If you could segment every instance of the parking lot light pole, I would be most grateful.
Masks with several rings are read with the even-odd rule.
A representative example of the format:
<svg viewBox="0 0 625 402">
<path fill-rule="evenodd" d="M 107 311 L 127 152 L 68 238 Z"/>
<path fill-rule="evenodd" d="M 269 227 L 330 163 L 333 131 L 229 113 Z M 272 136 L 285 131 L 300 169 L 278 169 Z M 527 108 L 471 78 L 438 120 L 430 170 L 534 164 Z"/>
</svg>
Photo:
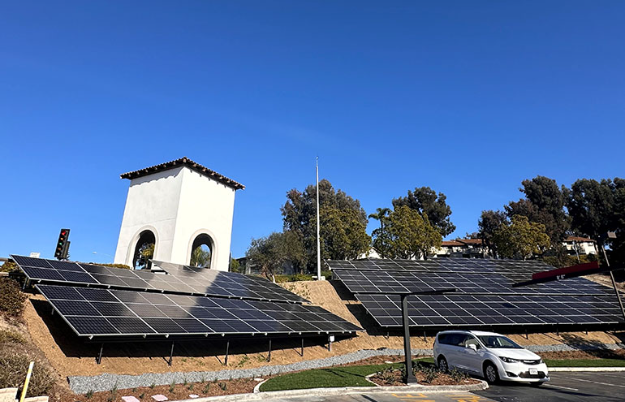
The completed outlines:
<svg viewBox="0 0 625 402">
<path fill-rule="evenodd" d="M 611 281 L 615 291 L 624 320 L 625 318 L 625 310 L 614 276 L 613 271 L 609 271 Z M 609 268 L 610 265 L 604 245 L 602 241 L 601 246 L 606 264 Z M 608 232 L 605 236 L 607 238 L 616 238 L 615 232 Z"/>
<path fill-rule="evenodd" d="M 412 364 L 410 338 L 410 329 L 409 327 L 410 323 L 408 313 L 408 306 L 407 297 L 413 295 L 435 295 L 456 292 L 457 288 L 449 288 L 445 289 L 417 292 L 385 292 L 384 295 L 399 295 L 401 299 L 402 320 L 404 336 L 404 348 L 406 373 L 403 381 L 407 384 L 416 384 L 417 380 L 412 371 L 413 366 Z M 378 292 L 362 292 L 358 294 L 381 294 Z"/>
</svg>

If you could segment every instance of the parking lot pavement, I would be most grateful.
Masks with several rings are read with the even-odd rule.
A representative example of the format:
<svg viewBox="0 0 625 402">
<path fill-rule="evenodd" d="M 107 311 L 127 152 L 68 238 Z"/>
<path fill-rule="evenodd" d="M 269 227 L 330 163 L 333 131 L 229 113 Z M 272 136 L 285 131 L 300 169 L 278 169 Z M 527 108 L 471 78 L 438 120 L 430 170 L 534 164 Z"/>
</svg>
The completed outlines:
<svg viewBox="0 0 625 402">
<path fill-rule="evenodd" d="M 526 384 L 504 383 L 491 386 L 488 390 L 474 392 L 474 394 L 498 401 L 513 402 L 524 402 L 529 401 L 552 402 L 591 401 L 595 402 L 604 401 L 625 401 L 625 372 L 559 372 L 550 374 L 552 380 L 539 387 L 532 387 Z"/>
</svg>

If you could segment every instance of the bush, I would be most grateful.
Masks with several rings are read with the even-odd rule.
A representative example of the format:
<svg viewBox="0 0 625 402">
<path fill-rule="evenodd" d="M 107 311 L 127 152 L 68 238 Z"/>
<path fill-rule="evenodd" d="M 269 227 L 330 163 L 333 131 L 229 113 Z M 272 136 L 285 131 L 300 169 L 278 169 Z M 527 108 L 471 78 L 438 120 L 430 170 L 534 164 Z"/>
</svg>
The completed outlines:
<svg viewBox="0 0 625 402">
<path fill-rule="evenodd" d="M 1 266 L 0 267 L 0 272 L 10 272 L 14 270 L 18 267 L 16 263 L 12 261 L 7 261 Z"/>
<path fill-rule="evenodd" d="M 26 297 L 21 291 L 18 283 L 10 278 L 0 278 L 0 312 L 12 317 L 19 317 L 23 310 Z"/>
<path fill-rule="evenodd" d="M 23 384 L 25 380 L 30 362 L 34 360 L 35 362 L 33 373 L 31 377 L 28 389 L 27 396 L 37 396 L 44 395 L 50 390 L 54 383 L 54 376 L 47 366 L 42 363 L 39 359 L 31 358 L 25 349 L 17 347 L 5 348 L 0 349 L 0 367 L 3 367 L 0 371 L 0 388 L 4 388 L 15 387 L 20 388 Z"/>
<path fill-rule="evenodd" d="M 95 263 L 93 264 L 101 266 L 117 268 L 126 269 L 130 270 L 131 268 L 130 266 L 123 264 L 109 264 L 99 263 Z"/>
<path fill-rule="evenodd" d="M 26 339 L 21 335 L 12 331 L 0 330 L 0 345 L 5 343 L 26 344 Z"/>
</svg>

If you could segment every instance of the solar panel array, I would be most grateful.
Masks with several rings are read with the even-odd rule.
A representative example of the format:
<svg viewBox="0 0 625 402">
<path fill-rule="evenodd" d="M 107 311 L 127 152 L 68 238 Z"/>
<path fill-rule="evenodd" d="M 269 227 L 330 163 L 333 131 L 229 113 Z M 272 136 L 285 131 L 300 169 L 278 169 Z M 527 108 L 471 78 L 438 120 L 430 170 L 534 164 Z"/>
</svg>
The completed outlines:
<svg viewBox="0 0 625 402">
<path fill-rule="evenodd" d="M 261 300 L 274 300 L 296 302 L 307 302 L 304 298 L 290 292 L 281 287 L 263 279 L 230 272 L 223 272 L 202 268 L 170 265 L 171 270 L 166 274 L 160 274 L 144 270 L 130 270 L 80 263 L 51 260 L 19 256 L 11 256 L 20 267 L 29 280 L 44 283 L 71 283 L 99 287 L 129 289 L 237 298 L 245 298 Z"/>
<path fill-rule="evenodd" d="M 577 278 L 516 288 L 512 288 L 512 284 L 527 279 L 533 273 L 554 268 L 539 261 L 523 261 L 464 259 L 440 259 L 433 261 L 385 260 L 327 261 L 335 276 L 351 291 L 380 326 L 389 328 L 402 326 L 400 296 L 387 294 L 394 292 L 409 293 L 455 288 L 457 292 L 439 295 L 415 295 L 408 298 L 410 326 L 438 328 L 455 327 L 468 327 L 473 328 L 497 326 L 563 324 L 615 324 L 625 322 L 613 290 L 583 278 Z"/>
<path fill-rule="evenodd" d="M 159 263 L 166 273 L 135 271 L 80 263 L 15 256 L 11 256 L 26 276 L 46 298 L 77 335 L 104 340 L 111 337 L 198 336 L 224 335 L 252 336 L 258 334 L 270 335 L 335 334 L 353 333 L 362 329 L 319 307 L 303 304 L 306 300 L 269 281 L 236 273 L 231 273 L 167 263 Z"/>
<path fill-rule="evenodd" d="M 35 286 L 49 301 L 53 307 L 79 336 L 109 336 L 193 335 L 198 336 L 229 334 L 245 335 L 260 334 L 290 334 L 347 333 L 360 330 L 360 328 L 319 307 L 299 304 L 254 300 L 229 299 L 225 298 L 157 293 L 82 287 L 47 285 L 41 284 Z"/>
</svg>

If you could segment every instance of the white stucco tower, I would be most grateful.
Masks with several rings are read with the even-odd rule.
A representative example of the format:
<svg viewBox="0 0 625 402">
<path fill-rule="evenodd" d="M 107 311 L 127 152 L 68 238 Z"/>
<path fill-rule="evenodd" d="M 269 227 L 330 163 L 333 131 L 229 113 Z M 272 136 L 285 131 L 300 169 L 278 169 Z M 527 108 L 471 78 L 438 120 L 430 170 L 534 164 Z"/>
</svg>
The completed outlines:
<svg viewBox="0 0 625 402">
<path fill-rule="evenodd" d="M 192 161 L 184 157 L 170 162 L 123 174 L 121 178 L 130 180 L 130 184 L 114 261 L 118 263 L 133 266 L 139 249 L 146 242 L 155 244 L 154 255 L 155 260 L 188 265 L 194 248 L 201 244 L 207 244 L 212 250 L 210 269 L 228 271 L 235 195 L 236 190 L 245 189 L 243 185 Z"/>
</svg>

